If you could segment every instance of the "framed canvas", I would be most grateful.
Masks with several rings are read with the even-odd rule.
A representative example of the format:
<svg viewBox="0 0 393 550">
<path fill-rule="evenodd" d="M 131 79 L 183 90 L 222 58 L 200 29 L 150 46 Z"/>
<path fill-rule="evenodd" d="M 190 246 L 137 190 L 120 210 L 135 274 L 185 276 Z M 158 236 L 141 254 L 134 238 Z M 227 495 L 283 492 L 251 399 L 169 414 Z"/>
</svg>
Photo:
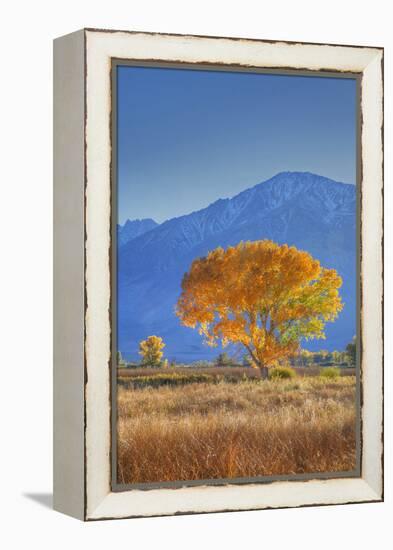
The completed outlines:
<svg viewBox="0 0 393 550">
<path fill-rule="evenodd" d="M 54 40 L 54 509 L 83 520 L 109 519 L 382 501 L 383 489 L 383 48 L 87 29 Z"/>
</svg>

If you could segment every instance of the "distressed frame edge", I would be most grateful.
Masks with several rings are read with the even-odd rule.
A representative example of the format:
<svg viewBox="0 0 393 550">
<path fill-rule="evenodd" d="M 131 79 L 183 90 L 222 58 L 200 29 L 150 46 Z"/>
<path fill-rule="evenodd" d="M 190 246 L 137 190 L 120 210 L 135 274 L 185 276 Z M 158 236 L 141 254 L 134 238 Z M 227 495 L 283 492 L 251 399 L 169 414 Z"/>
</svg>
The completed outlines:
<svg viewBox="0 0 393 550">
<path fill-rule="evenodd" d="M 363 396 L 362 409 L 362 433 L 375 431 L 375 446 L 371 450 L 369 442 L 367 451 L 362 460 L 363 477 L 368 480 L 369 484 L 380 497 L 381 502 L 384 498 L 384 53 L 383 49 L 378 49 L 374 57 L 364 69 L 361 90 L 361 132 L 362 162 L 361 233 L 362 253 L 367 257 L 365 262 L 362 257 L 360 263 L 362 278 L 361 306 L 366 312 L 361 316 L 362 350 L 362 379 L 361 383 Z M 369 345 L 372 340 L 376 344 L 377 369 L 372 371 L 373 359 Z M 377 377 L 379 383 L 372 388 L 371 376 Z M 369 410 L 373 410 L 376 416 L 374 423 Z M 378 101 L 373 101 L 373 95 Z M 363 290 L 367 285 L 367 292 Z M 369 344 L 364 347 L 363 342 Z M 377 220 L 373 219 L 373 213 Z M 374 465 L 371 458 L 375 461 Z"/>
<path fill-rule="evenodd" d="M 85 262 L 84 253 L 85 133 L 85 32 L 81 30 L 53 40 L 53 117 L 54 121 L 53 166 L 53 207 L 54 225 L 53 232 L 54 276 L 53 299 L 53 338 L 54 342 L 53 359 L 53 506 L 55 510 L 82 520 L 86 518 L 85 456 L 84 369 L 84 324 Z"/>
<path fill-rule="evenodd" d="M 352 496 L 344 495 L 344 498 L 333 497 L 329 502 L 324 495 L 319 499 L 308 495 L 304 499 L 304 485 L 307 483 L 319 482 L 319 480 L 301 481 L 295 481 L 283 482 L 290 484 L 299 484 L 303 485 L 302 495 L 302 502 L 278 503 L 262 503 L 252 506 L 249 504 L 243 506 L 235 507 L 221 505 L 208 509 L 205 498 L 202 505 L 194 505 L 193 508 L 178 510 L 174 507 L 172 511 L 160 511 L 138 512 L 136 507 L 133 512 L 123 513 L 113 513 L 114 504 L 111 500 L 112 495 L 118 495 L 123 493 L 109 493 L 96 508 L 90 513 L 86 514 L 85 521 L 117 520 L 126 519 L 141 519 L 146 518 L 212 514 L 240 512 L 251 512 L 269 510 L 277 510 L 303 508 L 335 506 L 345 506 L 359 504 L 378 504 L 384 501 L 383 494 L 376 492 L 363 478 L 358 478 L 350 481 L 356 481 L 356 487 L 355 484 L 351 487 Z M 187 487 L 187 489 L 194 490 L 200 488 L 210 490 L 214 488 L 211 486 L 200 486 L 196 487 Z M 255 484 L 250 483 L 244 485 L 250 488 L 255 487 Z M 337 479 L 331 480 L 323 480 L 328 482 L 337 481 Z M 231 486 L 226 486 L 221 488 L 226 490 Z M 281 482 L 275 481 L 271 484 L 277 484 Z M 160 492 L 165 489 L 155 489 Z M 339 488 L 343 489 L 337 485 L 337 494 Z M 347 478 L 339 481 L 345 481 L 350 478 Z M 180 489 L 169 489 L 175 491 Z"/>
<path fill-rule="evenodd" d="M 111 493 L 110 489 L 106 496 L 101 501 L 98 506 L 86 511 L 86 519 L 92 520 L 99 519 L 107 519 L 110 517 L 144 517 L 154 515 L 172 515 L 178 513 L 204 513 L 203 510 L 196 511 L 196 510 L 172 512 L 161 514 L 150 514 L 124 515 L 105 515 L 106 503 L 110 497 L 117 493 Z M 381 501 L 383 498 L 383 477 L 382 464 L 381 467 L 381 485 L 376 486 L 373 487 L 369 484 L 364 479 L 360 478 L 357 480 L 364 489 L 369 489 L 369 493 L 366 502 L 370 502 Z M 383 49 L 379 48 L 364 47 L 368 50 L 374 50 L 374 59 L 376 59 L 379 55 L 383 64 Z M 297 506 L 325 505 L 323 504 L 344 504 L 344 502 L 334 502 L 328 503 L 324 501 L 307 504 L 301 504 Z M 259 509 L 275 507 L 276 508 L 287 507 L 285 506 L 271 506 L 267 504 L 258 507 L 246 508 L 249 509 Z M 223 509 L 209 510 L 207 512 L 215 512 L 226 511 Z M 241 511 L 241 508 L 231 508 L 230 511 Z M 356 500 L 347 502 L 364 502 L 364 500 L 355 499 Z M 383 188 L 383 174 L 380 175 L 382 176 L 381 183 L 381 191 Z M 381 150 L 383 156 L 383 143 L 381 138 Z M 288 483 L 300 483 L 304 484 L 309 482 L 285 482 Z M 381 455 L 383 461 L 383 449 L 381 449 L 382 453 Z M 93 32 L 95 33 L 100 31 L 89 31 L 89 33 Z M 341 46 L 344 48 L 351 48 L 346 46 Z M 315 46 L 319 49 L 319 44 Z M 367 64 L 363 70 L 367 69 Z M 382 82 L 382 72 L 381 74 L 381 84 Z M 213 490 L 210 486 L 208 490 Z M 138 34 L 147 34 L 145 33 L 135 33 Z M 227 40 L 236 40 L 230 38 Z M 255 42 L 264 42 L 263 40 Z M 383 431 L 383 426 L 381 426 L 381 430 Z M 162 492 L 163 488 L 158 490 Z M 383 89 L 382 94 L 381 100 L 383 97 Z M 381 392 L 380 398 L 383 397 Z M 298 45 L 302 43 L 294 43 Z M 225 487 L 226 491 L 229 487 Z M 383 299 L 383 294 L 380 298 Z M 190 489 L 195 491 L 195 488 Z M 107 32 L 106 30 L 101 32 Z M 168 36 L 174 36 L 173 34 Z M 192 39 L 194 37 L 188 37 Z M 268 43 L 272 43 L 269 40 Z M 278 481 L 273 483 L 279 483 Z M 250 485 L 246 486 L 250 488 Z M 130 491 L 126 493 L 132 492 Z"/>
<path fill-rule="evenodd" d="M 82 29 L 86 32 L 95 33 L 120 33 L 134 35 L 138 34 L 151 35 L 186 38 L 197 38 L 217 40 L 227 40 L 247 42 L 267 43 L 274 44 L 280 43 L 290 45 L 301 45 L 320 46 L 339 47 L 363 49 L 366 48 L 383 51 L 385 47 L 376 45 L 371 46 L 369 45 L 346 44 L 326 42 L 317 42 L 301 41 L 281 39 L 267 39 L 247 37 L 210 35 L 204 35 L 184 33 L 172 33 L 156 31 L 131 30 L 127 29 L 113 29 L 89 27 Z"/>
</svg>

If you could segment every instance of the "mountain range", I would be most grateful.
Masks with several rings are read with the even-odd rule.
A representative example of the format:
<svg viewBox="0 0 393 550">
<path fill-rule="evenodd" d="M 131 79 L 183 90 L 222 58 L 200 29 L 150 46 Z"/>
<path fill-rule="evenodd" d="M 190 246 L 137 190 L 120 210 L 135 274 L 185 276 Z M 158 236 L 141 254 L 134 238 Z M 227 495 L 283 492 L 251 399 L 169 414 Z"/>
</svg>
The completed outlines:
<svg viewBox="0 0 393 550">
<path fill-rule="evenodd" d="M 128 220 L 122 225 L 119 224 L 117 227 L 117 244 L 119 248 L 131 240 L 151 230 L 158 226 L 157 222 L 150 218 L 141 219 Z"/>
<path fill-rule="evenodd" d="M 220 348 L 210 348 L 203 344 L 201 336 L 194 330 L 182 326 L 173 311 L 181 290 L 181 279 L 195 258 L 203 256 L 218 246 L 226 247 L 247 240 L 270 239 L 280 244 L 285 243 L 310 252 L 324 267 L 335 268 L 343 279 L 341 294 L 345 305 L 337 320 L 326 325 L 326 339 L 301 343 L 307 349 L 343 349 L 356 332 L 356 187 L 307 172 L 283 172 L 238 194 L 232 198 L 220 199 L 203 209 L 158 224 L 152 219 L 128 221 L 118 228 L 118 349 L 129 359 L 138 359 L 138 342 L 152 334 L 162 336 L 166 344 L 165 357 L 185 362 L 212 358 L 220 352 Z"/>
</svg>

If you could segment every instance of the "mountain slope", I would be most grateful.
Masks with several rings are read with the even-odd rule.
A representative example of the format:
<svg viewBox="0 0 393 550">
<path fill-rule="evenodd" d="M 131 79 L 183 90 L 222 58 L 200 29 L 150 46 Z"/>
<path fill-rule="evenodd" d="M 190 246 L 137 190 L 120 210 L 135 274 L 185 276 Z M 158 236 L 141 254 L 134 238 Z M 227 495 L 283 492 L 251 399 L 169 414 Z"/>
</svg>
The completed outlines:
<svg viewBox="0 0 393 550">
<path fill-rule="evenodd" d="M 195 258 L 204 255 L 215 247 L 233 245 L 243 240 L 256 240 L 268 238 L 280 243 L 288 243 L 308 251 L 321 261 L 322 265 L 336 268 L 344 280 L 342 295 L 346 306 L 335 323 L 328 325 L 326 342 L 316 341 L 307 347 L 334 349 L 342 349 L 355 333 L 356 275 L 356 190 L 353 185 L 345 184 L 308 173 L 286 172 L 277 175 L 269 180 L 244 191 L 231 199 L 218 200 L 206 208 L 182 217 L 171 219 L 119 247 L 118 260 L 118 346 L 127 356 L 136 357 L 139 340 L 153 333 L 163 336 L 166 342 L 166 357 L 184 361 L 212 357 L 220 351 L 216 348 L 212 350 L 203 345 L 200 336 L 191 329 L 182 327 L 174 314 L 174 308 L 180 292 L 181 279 Z"/>
<path fill-rule="evenodd" d="M 122 246 L 133 239 L 151 230 L 158 226 L 157 222 L 149 218 L 144 219 L 138 219 L 132 220 L 128 219 L 123 225 L 117 225 L 118 246 Z"/>
</svg>

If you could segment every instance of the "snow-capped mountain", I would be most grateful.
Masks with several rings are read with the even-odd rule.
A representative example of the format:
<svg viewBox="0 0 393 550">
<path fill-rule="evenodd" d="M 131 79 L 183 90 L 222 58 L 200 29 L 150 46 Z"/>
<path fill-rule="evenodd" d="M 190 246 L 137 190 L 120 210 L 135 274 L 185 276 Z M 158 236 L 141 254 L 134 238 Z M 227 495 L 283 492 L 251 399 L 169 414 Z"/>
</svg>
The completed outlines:
<svg viewBox="0 0 393 550">
<path fill-rule="evenodd" d="M 150 334 L 162 335 L 166 343 L 166 356 L 181 361 L 201 359 L 216 355 L 220 350 L 205 347 L 196 331 L 181 326 L 173 311 L 181 290 L 181 279 L 195 258 L 206 255 L 208 251 L 220 246 L 234 245 L 243 240 L 271 239 L 279 243 L 288 243 L 308 251 L 326 267 L 334 267 L 343 278 L 342 296 L 345 306 L 336 322 L 327 325 L 327 340 L 310 342 L 310 348 L 342 349 L 350 341 L 356 330 L 356 189 L 354 185 L 341 183 L 309 173 L 284 172 L 229 199 L 220 199 L 206 208 L 190 214 L 169 220 L 120 246 L 118 252 L 118 348 L 129 357 L 137 357 L 138 342 Z"/>
<path fill-rule="evenodd" d="M 158 226 L 157 222 L 150 218 L 143 219 L 138 219 L 132 220 L 128 219 L 123 225 L 118 224 L 117 229 L 118 246 L 122 246 L 131 240 L 151 230 Z"/>
</svg>

